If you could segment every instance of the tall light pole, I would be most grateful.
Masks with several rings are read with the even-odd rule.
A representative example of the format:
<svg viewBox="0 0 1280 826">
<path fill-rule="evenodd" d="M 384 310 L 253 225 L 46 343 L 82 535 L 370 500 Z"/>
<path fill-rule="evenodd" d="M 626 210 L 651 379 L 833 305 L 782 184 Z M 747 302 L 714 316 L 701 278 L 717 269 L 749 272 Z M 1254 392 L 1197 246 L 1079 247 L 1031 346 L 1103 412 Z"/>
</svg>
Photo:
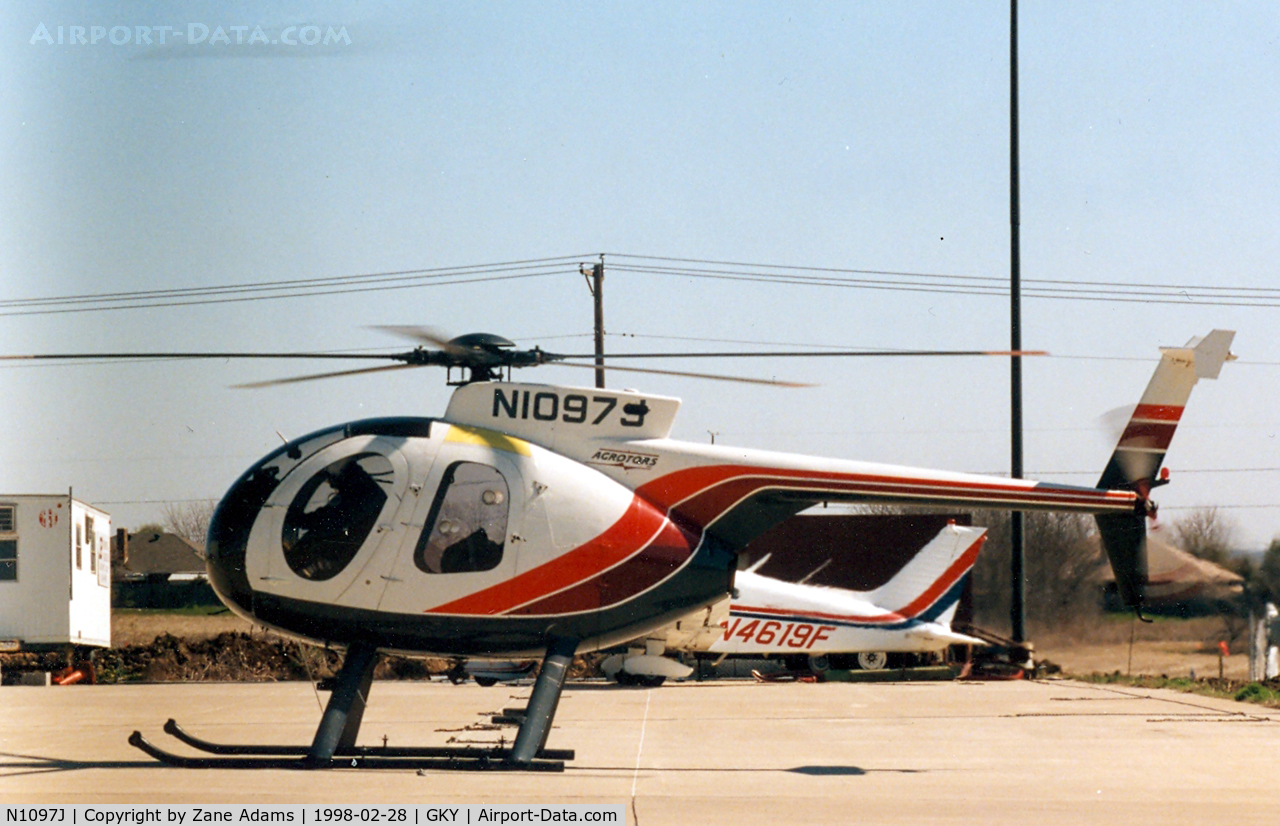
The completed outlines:
<svg viewBox="0 0 1280 826">
<path fill-rule="evenodd" d="M 1021 350 L 1020 271 L 1020 214 L 1019 169 L 1017 26 L 1017 0 L 1011 0 L 1010 33 L 1010 202 L 1011 248 L 1010 304 L 1011 318 L 1011 348 L 1015 353 Z M 1012 595 L 1010 613 L 1012 640 L 1019 642 L 1025 641 L 1024 564 L 1024 514 L 1020 511 L 1012 511 L 1010 521 L 1011 570 Z M 1011 478 L 1023 478 L 1022 371 L 1021 356 L 1012 355 L 1011 363 Z"/>
</svg>

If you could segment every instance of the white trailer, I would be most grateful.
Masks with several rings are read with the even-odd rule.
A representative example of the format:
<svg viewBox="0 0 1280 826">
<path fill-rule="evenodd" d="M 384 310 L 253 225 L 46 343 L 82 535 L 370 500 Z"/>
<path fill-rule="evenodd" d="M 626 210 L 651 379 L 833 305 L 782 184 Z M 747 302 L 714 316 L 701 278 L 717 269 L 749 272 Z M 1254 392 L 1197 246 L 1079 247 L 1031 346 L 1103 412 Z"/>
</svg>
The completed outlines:
<svg viewBox="0 0 1280 826">
<path fill-rule="evenodd" d="M 109 647 L 111 623 L 110 515 L 73 498 L 70 493 L 45 495 L 0 495 L 0 643 L 7 648 L 73 644 Z"/>
</svg>

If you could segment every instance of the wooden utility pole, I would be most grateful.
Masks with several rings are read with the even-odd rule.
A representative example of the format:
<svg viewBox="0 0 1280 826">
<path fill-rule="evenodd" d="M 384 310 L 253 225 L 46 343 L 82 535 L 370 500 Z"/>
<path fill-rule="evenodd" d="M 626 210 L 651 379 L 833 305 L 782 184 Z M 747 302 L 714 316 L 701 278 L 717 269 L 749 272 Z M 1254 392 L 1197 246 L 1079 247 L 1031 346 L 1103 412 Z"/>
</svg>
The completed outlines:
<svg viewBox="0 0 1280 826">
<path fill-rule="evenodd" d="M 601 389 L 605 387 L 604 360 L 603 284 L 604 274 L 604 256 L 602 253 L 599 263 L 593 265 L 588 285 L 593 297 L 594 307 L 594 336 L 595 368 L 595 386 Z"/>
</svg>

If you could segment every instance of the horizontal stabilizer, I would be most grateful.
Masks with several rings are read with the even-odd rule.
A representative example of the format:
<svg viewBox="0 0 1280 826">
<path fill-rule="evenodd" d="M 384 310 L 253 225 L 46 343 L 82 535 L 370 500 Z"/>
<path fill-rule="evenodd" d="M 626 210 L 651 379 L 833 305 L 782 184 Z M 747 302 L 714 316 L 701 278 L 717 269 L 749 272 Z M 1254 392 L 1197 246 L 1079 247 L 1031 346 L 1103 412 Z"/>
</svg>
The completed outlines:
<svg viewBox="0 0 1280 826">
<path fill-rule="evenodd" d="M 914 636 L 928 640 L 932 643 L 939 643 L 945 645 L 964 645 L 985 646 L 989 644 L 987 641 L 952 630 L 949 625 L 952 617 L 948 616 L 938 622 L 928 623 L 913 627 L 909 632 Z"/>
</svg>

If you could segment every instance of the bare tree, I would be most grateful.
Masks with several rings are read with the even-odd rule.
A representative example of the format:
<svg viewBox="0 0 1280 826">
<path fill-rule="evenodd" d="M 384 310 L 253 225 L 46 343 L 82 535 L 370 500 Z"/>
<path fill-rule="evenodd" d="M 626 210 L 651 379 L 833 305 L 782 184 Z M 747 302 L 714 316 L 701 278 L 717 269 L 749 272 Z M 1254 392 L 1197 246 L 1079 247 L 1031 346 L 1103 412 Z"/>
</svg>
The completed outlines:
<svg viewBox="0 0 1280 826">
<path fill-rule="evenodd" d="M 1078 615 L 1096 615 L 1101 609 L 1101 573 L 1108 564 L 1097 540 L 1095 521 L 1087 514 L 1028 512 L 1025 516 L 1025 602 L 1028 621 L 1043 627 L 1060 627 Z M 1000 633 L 1010 633 L 1011 582 L 1010 514 L 1003 510 L 980 510 L 972 513 L 973 525 L 987 528 L 987 539 L 971 574 L 974 620 L 978 626 Z M 866 507 L 865 512 L 880 514 L 928 512 L 927 508 L 890 505 Z"/>
<path fill-rule="evenodd" d="M 1176 520 L 1173 524 L 1175 543 L 1178 547 L 1195 556 L 1229 568 L 1234 542 L 1234 525 L 1227 519 L 1221 515 L 1216 507 L 1194 509 Z"/>
<path fill-rule="evenodd" d="M 166 531 L 184 537 L 203 553 L 209 524 L 216 506 L 216 501 L 212 499 L 169 503 L 164 508 L 162 525 Z"/>
<path fill-rule="evenodd" d="M 1096 523 L 1091 516 L 1083 514 L 1037 512 L 1027 521 L 1026 544 L 1031 551 L 1028 557 L 1028 577 L 1033 586 L 1030 593 L 1033 600 L 1028 609 L 1032 621 L 1052 623 L 1066 616 L 1097 605 L 1099 597 L 1100 572 L 1107 566 L 1096 533 Z"/>
<path fill-rule="evenodd" d="M 1062 626 L 1076 616 L 1097 613 L 1101 602 L 1100 575 L 1106 564 L 1097 537 L 1093 518 L 1083 514 L 1044 512 L 1027 512 L 1024 521 L 1025 575 L 1024 594 L 1027 619 L 1031 623 L 1044 627 Z M 988 539 L 972 573 L 975 621 L 978 625 L 997 631 L 1008 631 L 1011 602 L 1010 525 L 1009 511 L 974 512 L 974 523 L 988 528 Z"/>
</svg>

